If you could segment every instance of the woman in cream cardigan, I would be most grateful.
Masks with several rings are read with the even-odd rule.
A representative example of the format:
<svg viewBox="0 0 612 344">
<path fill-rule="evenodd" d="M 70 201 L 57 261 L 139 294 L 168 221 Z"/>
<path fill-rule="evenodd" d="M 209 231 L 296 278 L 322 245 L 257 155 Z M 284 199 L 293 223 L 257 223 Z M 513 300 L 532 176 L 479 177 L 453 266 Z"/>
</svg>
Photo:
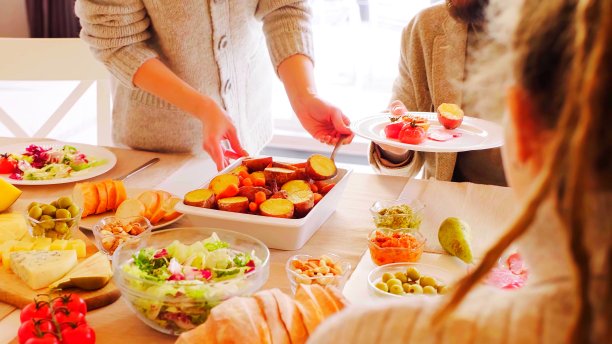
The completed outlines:
<svg viewBox="0 0 612 344">
<path fill-rule="evenodd" d="M 612 2 L 608 0 L 564 0 L 526 1 L 519 10 L 513 11 L 521 2 L 502 1 L 506 11 L 495 12 L 496 18 L 520 18 L 510 39 L 511 55 L 498 55 L 482 66 L 483 70 L 494 73 L 512 72 L 514 85 L 507 92 L 508 123 L 506 127 L 506 144 L 503 149 L 504 164 L 509 181 L 523 205 L 521 213 L 500 241 L 491 248 L 475 270 L 456 285 L 448 297 L 411 296 L 402 302 L 349 307 L 322 324 L 309 339 L 311 343 L 552 343 L 605 343 L 610 341 L 610 276 L 612 220 L 609 213 L 612 208 L 612 132 L 608 124 L 611 104 L 612 74 Z M 505 291 L 479 284 L 507 247 L 515 241 L 530 268 L 528 284 L 519 290 Z M 490 29 L 498 40 L 514 29 L 492 25 Z"/>
<path fill-rule="evenodd" d="M 90 45 L 94 55 L 106 65 L 114 77 L 113 137 L 115 142 L 139 149 L 173 152 L 198 152 L 203 148 L 213 158 L 219 170 L 228 165 L 228 159 L 247 154 L 242 146 L 252 153 L 259 151 L 271 138 L 273 127 L 270 114 L 271 79 L 275 70 L 284 85 L 293 109 L 305 129 L 314 137 L 324 143 L 334 144 L 341 135 L 349 136 L 344 142 L 349 143 L 352 138 L 348 118 L 338 109 L 318 97 L 313 76 L 313 47 L 310 23 L 311 12 L 307 0 L 209 0 L 205 1 L 123 0 L 76 0 L 76 11 L 82 26 L 81 37 Z M 231 147 L 223 147 L 223 140 L 228 140 Z M 266 41 L 272 67 L 266 53 Z"/>
</svg>

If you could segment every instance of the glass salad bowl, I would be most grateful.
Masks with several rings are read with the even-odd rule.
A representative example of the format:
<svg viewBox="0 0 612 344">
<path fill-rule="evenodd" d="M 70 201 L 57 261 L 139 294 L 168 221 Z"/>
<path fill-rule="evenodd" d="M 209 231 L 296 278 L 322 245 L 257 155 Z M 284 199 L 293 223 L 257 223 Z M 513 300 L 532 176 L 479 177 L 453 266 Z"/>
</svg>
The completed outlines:
<svg viewBox="0 0 612 344">
<path fill-rule="evenodd" d="M 247 235 L 230 231 L 206 228 L 179 228 L 155 232 L 137 241 L 128 241 L 119 246 L 113 254 L 114 280 L 127 304 L 144 323 L 158 331 L 169 334 L 176 335 L 194 328 L 205 322 L 212 308 L 231 297 L 250 295 L 262 287 L 269 275 L 269 249 L 260 241 Z"/>
</svg>

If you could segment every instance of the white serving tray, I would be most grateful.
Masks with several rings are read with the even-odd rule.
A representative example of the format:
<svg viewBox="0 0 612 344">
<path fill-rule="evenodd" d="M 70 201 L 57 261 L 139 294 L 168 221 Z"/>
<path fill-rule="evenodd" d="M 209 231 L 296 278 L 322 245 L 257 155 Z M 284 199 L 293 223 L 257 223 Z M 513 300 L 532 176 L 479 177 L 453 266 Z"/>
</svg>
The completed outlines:
<svg viewBox="0 0 612 344">
<path fill-rule="evenodd" d="M 188 206 L 182 203 L 177 204 L 175 208 L 179 212 L 193 216 L 198 225 L 204 225 L 208 227 L 231 230 L 250 235 L 264 242 L 269 248 L 285 250 L 297 250 L 301 248 L 330 216 L 335 210 L 346 187 L 348 178 L 352 171 L 351 169 L 338 168 L 338 175 L 332 179 L 337 183 L 334 187 L 305 217 L 298 219 L 283 219 L 250 214 L 238 213 Z M 241 164 L 243 159 L 239 159 L 218 174 L 227 173 Z M 206 188 L 210 180 L 201 187 Z"/>
</svg>

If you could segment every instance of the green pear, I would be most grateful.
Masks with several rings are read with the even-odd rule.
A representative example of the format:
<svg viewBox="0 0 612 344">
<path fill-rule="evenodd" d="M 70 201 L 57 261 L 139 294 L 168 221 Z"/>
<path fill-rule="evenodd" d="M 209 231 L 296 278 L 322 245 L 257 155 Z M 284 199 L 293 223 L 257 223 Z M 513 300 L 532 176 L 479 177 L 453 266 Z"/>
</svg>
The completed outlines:
<svg viewBox="0 0 612 344">
<path fill-rule="evenodd" d="M 438 237 L 440 244 L 448 253 L 457 257 L 467 263 L 473 263 L 473 258 L 470 242 L 471 232 L 469 225 L 460 219 L 454 217 L 450 217 L 443 221 L 439 228 Z"/>
</svg>

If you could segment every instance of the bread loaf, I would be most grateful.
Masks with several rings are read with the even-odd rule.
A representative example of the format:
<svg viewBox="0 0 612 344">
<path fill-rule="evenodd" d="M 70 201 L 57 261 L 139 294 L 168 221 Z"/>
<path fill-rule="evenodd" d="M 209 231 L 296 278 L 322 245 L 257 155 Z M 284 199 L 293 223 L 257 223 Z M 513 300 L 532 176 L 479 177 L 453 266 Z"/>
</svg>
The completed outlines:
<svg viewBox="0 0 612 344">
<path fill-rule="evenodd" d="M 339 291 L 332 287 L 322 287 L 318 285 L 299 285 L 294 299 L 276 289 L 266 290 L 257 293 L 251 297 L 234 297 L 213 308 L 206 322 L 193 330 L 181 334 L 176 343 L 181 344 L 248 344 L 252 343 L 293 344 L 301 344 L 306 342 L 309 334 L 313 333 L 318 325 L 326 318 L 346 307 L 346 302 Z"/>
</svg>

